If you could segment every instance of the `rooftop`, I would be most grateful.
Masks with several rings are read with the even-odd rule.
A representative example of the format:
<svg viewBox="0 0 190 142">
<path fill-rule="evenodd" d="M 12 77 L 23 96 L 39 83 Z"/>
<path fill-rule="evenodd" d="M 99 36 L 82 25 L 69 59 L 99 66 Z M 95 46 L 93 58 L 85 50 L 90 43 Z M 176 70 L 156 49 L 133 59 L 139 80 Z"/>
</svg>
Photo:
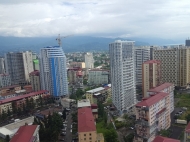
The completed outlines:
<svg viewBox="0 0 190 142">
<path fill-rule="evenodd" d="M 165 137 L 160 136 L 156 136 L 154 140 L 152 141 L 155 142 L 180 142 L 180 140 L 173 139 Z"/>
<path fill-rule="evenodd" d="M 105 71 L 109 72 L 109 71 L 104 69 L 100 69 L 96 68 L 97 69 L 90 69 L 89 72 L 92 71 Z"/>
<path fill-rule="evenodd" d="M 93 89 L 85 92 L 89 93 L 94 93 L 104 90 L 104 88 L 102 87 L 98 87 L 100 88 L 98 88 Z"/>
<path fill-rule="evenodd" d="M 13 132 L 8 129 L 4 127 L 1 127 L 0 129 L 0 133 L 4 135 L 4 136 L 9 135 L 9 136 L 13 135 Z"/>
<path fill-rule="evenodd" d="M 186 127 L 185 130 L 185 132 L 190 133 L 190 122 L 189 122 Z"/>
<path fill-rule="evenodd" d="M 78 108 L 84 107 L 88 107 L 91 106 L 90 101 L 89 99 L 81 99 L 83 100 L 78 100 L 77 105 Z"/>
<path fill-rule="evenodd" d="M 19 85 L 11 85 L 13 86 L 8 86 L 0 89 L 0 90 L 13 88 L 18 87 L 22 87 Z"/>
<path fill-rule="evenodd" d="M 34 96 L 39 94 L 46 93 L 49 91 L 43 90 L 40 91 L 34 92 L 27 94 L 14 97 L 6 99 L 0 101 L 0 104 L 8 103 L 9 102 L 21 99 L 28 97 Z"/>
<path fill-rule="evenodd" d="M 163 83 L 165 84 L 161 84 L 160 86 L 153 88 L 147 91 L 150 92 L 159 92 L 165 89 L 166 88 L 171 87 L 169 86 L 173 86 L 173 84 L 171 83 Z"/>
<path fill-rule="evenodd" d="M 95 124 L 94 119 L 91 108 L 84 107 L 86 108 L 79 108 L 78 111 L 78 130 L 79 134 L 81 132 L 87 132 L 96 131 L 96 127 Z"/>
<path fill-rule="evenodd" d="M 143 63 L 144 64 L 156 63 L 160 63 L 160 61 L 158 60 L 149 60 Z"/>
<path fill-rule="evenodd" d="M 167 93 L 160 92 L 156 94 L 147 98 L 144 98 L 144 100 L 136 104 L 136 106 L 140 106 L 141 107 L 145 106 L 148 107 L 156 103 L 164 98 L 170 94 Z"/>
<path fill-rule="evenodd" d="M 30 75 L 35 76 L 39 76 L 40 74 L 39 70 L 34 70 L 36 71 L 31 72 Z"/>
<path fill-rule="evenodd" d="M 24 125 L 26 126 L 21 126 L 18 130 L 13 137 L 10 142 L 30 142 L 34 140 L 36 138 L 33 136 L 35 131 L 38 127 L 38 125 Z"/>
</svg>

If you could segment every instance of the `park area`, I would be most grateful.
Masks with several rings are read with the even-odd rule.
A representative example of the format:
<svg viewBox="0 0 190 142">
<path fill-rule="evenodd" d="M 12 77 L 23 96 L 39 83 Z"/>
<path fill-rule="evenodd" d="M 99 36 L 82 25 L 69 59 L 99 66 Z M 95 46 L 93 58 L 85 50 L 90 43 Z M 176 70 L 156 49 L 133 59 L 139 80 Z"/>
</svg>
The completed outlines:
<svg viewBox="0 0 190 142">
<path fill-rule="evenodd" d="M 179 119 L 183 119 L 183 120 L 187 119 L 188 115 L 190 116 L 190 93 L 175 93 L 175 98 L 176 102 L 175 107 L 181 107 L 179 108 L 185 107 L 187 108 L 186 112 L 185 110 L 183 114 L 179 116 Z"/>
</svg>

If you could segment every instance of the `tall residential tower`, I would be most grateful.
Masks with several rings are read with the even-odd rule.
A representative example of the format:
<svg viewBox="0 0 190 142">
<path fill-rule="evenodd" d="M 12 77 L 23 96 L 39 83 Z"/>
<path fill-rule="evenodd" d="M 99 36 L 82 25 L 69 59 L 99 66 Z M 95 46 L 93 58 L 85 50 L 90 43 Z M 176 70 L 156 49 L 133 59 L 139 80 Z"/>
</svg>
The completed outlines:
<svg viewBox="0 0 190 142">
<path fill-rule="evenodd" d="M 66 61 L 66 57 L 63 51 L 62 47 L 58 46 L 53 46 L 55 47 L 46 47 L 41 49 L 40 58 L 40 70 L 41 88 L 44 90 L 49 90 L 55 99 L 57 100 L 61 97 L 68 95 L 68 83 L 67 76 Z"/>
<path fill-rule="evenodd" d="M 32 52 L 30 51 L 26 51 L 24 52 L 18 52 L 12 53 L 14 52 L 10 52 L 6 54 L 5 55 L 6 74 L 7 73 L 9 74 L 11 78 L 11 82 L 14 84 L 26 84 L 30 82 L 29 73 L 31 73 L 34 69 L 33 70 L 32 56 Z"/>
<path fill-rule="evenodd" d="M 116 107 L 121 113 L 130 112 L 130 111 L 136 103 L 136 96 L 135 79 L 135 75 L 134 68 L 135 70 L 134 63 L 134 42 L 132 41 L 125 41 L 117 40 L 113 43 L 109 44 L 110 63 L 111 73 L 112 94 L 112 99 L 113 103 Z"/>
<path fill-rule="evenodd" d="M 150 46 L 141 46 L 143 47 L 138 47 L 134 48 L 135 50 L 135 63 L 136 79 L 136 85 L 138 86 L 142 86 L 142 65 L 144 62 L 149 60 L 150 58 Z"/>
</svg>

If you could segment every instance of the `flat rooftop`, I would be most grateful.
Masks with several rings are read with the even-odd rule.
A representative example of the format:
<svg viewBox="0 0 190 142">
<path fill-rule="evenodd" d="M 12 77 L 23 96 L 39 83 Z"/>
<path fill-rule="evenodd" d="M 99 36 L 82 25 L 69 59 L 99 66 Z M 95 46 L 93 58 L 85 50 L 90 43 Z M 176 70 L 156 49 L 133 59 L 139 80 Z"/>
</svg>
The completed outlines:
<svg viewBox="0 0 190 142">
<path fill-rule="evenodd" d="M 85 92 L 89 93 L 94 93 L 104 90 L 106 88 L 100 87 L 93 89 Z"/>
<path fill-rule="evenodd" d="M 85 107 L 90 107 L 91 106 L 90 101 L 89 99 L 81 99 L 83 100 L 78 100 L 77 105 L 78 108 Z"/>
</svg>

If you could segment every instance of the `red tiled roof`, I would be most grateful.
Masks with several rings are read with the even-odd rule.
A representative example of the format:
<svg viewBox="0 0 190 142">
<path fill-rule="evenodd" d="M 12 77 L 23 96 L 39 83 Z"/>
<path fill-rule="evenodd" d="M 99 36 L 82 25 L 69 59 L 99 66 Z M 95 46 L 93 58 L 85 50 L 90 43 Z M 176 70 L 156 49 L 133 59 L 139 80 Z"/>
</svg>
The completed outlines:
<svg viewBox="0 0 190 142">
<path fill-rule="evenodd" d="M 30 73 L 30 75 L 35 76 L 33 75 L 38 76 L 40 75 L 40 74 L 39 70 L 36 70 Z"/>
<path fill-rule="evenodd" d="M 79 108 L 78 111 L 78 132 L 85 132 L 96 131 L 96 127 L 95 124 L 94 119 L 91 108 L 83 107 L 85 108 Z"/>
<path fill-rule="evenodd" d="M 78 76 L 82 76 L 83 75 L 81 71 L 77 71 L 76 75 Z"/>
<path fill-rule="evenodd" d="M 30 142 L 34 140 L 34 139 L 33 135 L 38 125 L 24 125 L 26 126 L 21 126 L 12 138 L 10 142 Z"/>
<path fill-rule="evenodd" d="M 180 142 L 180 140 L 173 139 L 165 137 L 160 136 L 156 136 L 154 140 L 152 141 L 155 142 Z"/>
<path fill-rule="evenodd" d="M 185 129 L 185 132 L 190 133 L 190 122 L 189 122 Z"/>
<path fill-rule="evenodd" d="M 8 103 L 9 102 L 21 99 L 33 96 L 47 92 L 49 91 L 43 90 L 40 91 L 34 92 L 27 94 L 14 97 L 2 100 L 0 100 L 0 104 Z"/>
<path fill-rule="evenodd" d="M 165 88 L 169 88 L 167 87 L 174 85 L 171 83 L 163 83 L 165 84 L 161 84 L 160 86 L 153 88 L 147 91 L 150 92 L 159 92 L 165 89 Z"/>
<path fill-rule="evenodd" d="M 156 63 L 160 63 L 160 61 L 158 60 L 149 60 L 143 63 L 144 64 Z"/>
<path fill-rule="evenodd" d="M 97 109 L 98 105 L 97 107 L 97 104 L 91 104 L 91 108 L 93 109 Z"/>
<path fill-rule="evenodd" d="M 165 97 L 169 95 L 168 93 L 166 93 L 160 92 L 156 94 L 140 102 L 135 105 L 137 106 L 141 106 L 139 107 L 146 106 L 148 107 L 156 103 Z"/>
</svg>

